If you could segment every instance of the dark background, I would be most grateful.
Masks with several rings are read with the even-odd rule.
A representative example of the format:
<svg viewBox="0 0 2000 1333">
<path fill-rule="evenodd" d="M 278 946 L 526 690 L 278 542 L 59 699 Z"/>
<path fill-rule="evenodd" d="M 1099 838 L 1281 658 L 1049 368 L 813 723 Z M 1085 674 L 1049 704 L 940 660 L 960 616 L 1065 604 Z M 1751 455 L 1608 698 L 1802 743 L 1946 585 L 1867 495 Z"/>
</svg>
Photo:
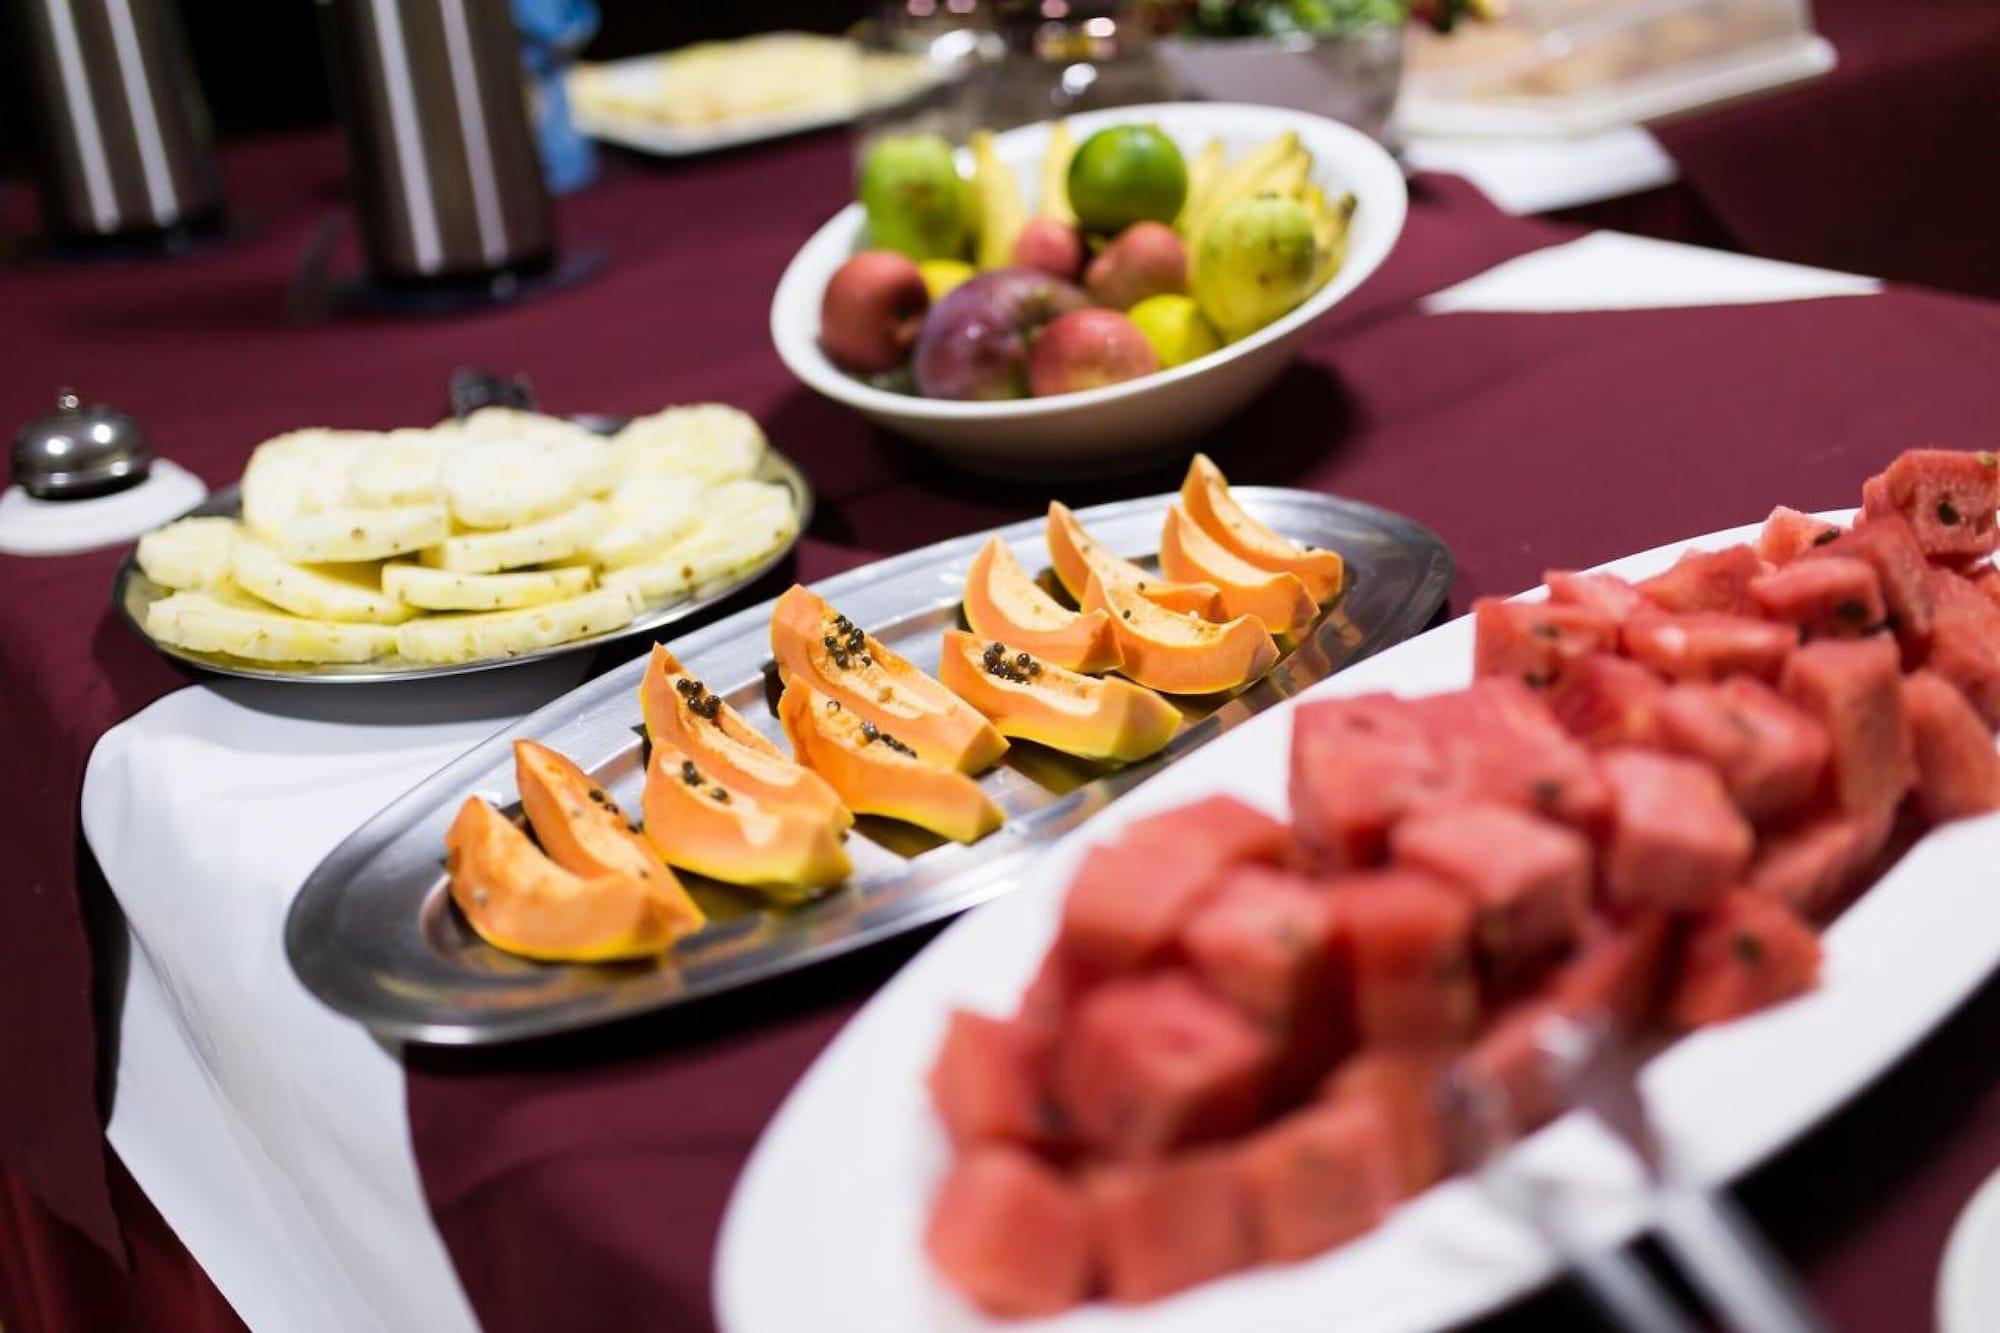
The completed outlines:
<svg viewBox="0 0 2000 1333">
<path fill-rule="evenodd" d="M 159 0 L 179 9 L 188 34 L 201 84 L 221 137 L 329 123 L 333 115 L 317 35 L 317 4 L 310 0 L 233 0 Z M 605 59 L 666 49 L 694 41 L 783 28 L 838 32 L 870 7 L 862 0 L 599 0 L 602 22 L 599 34 L 585 52 L 586 58 Z M 29 119 L 18 100 L 25 96 L 18 42 L 0 40 L 0 75 L 17 100 L 0 118 L 0 172 L 14 174 L 27 169 Z M 28 0 L 0 0 L 5 5 Z"/>
</svg>

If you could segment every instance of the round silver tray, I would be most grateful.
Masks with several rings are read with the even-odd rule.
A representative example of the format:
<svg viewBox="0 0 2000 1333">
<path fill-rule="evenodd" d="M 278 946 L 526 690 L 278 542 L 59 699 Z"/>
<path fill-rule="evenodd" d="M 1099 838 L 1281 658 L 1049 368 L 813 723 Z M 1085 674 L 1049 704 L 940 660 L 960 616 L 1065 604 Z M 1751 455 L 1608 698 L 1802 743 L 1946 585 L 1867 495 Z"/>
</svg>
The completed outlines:
<svg viewBox="0 0 2000 1333">
<path fill-rule="evenodd" d="M 591 649 L 627 638 L 644 635 L 702 611 L 757 581 L 789 555 L 798 541 L 797 535 L 753 566 L 705 584 L 685 596 L 648 604 L 633 621 L 618 629 L 519 654 L 456 664 L 405 663 L 393 658 L 354 664 L 275 664 L 183 649 L 154 640 L 143 629 L 148 607 L 172 591 L 150 579 L 136 564 L 136 545 L 126 553 L 115 576 L 111 600 L 120 617 L 133 632 L 164 655 L 194 668 L 225 676 L 316 685 L 351 685 L 424 679 L 498 669 Z M 766 448 L 753 478 L 785 485 L 792 495 L 801 535 L 811 521 L 815 501 L 811 487 L 795 463 L 774 449 Z M 218 491 L 182 517 L 240 515 L 239 487 L 233 485 Z M 628 418 L 584 414 L 569 419 L 597 433 L 610 435 L 623 426 Z"/>
</svg>

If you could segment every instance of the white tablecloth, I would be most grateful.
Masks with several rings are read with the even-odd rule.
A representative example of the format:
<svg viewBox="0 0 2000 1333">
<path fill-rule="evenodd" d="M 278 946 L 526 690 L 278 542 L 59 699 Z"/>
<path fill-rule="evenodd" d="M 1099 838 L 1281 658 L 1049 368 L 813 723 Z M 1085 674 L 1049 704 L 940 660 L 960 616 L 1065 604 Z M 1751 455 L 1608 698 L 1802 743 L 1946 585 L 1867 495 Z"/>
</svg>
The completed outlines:
<svg viewBox="0 0 2000 1333">
<path fill-rule="evenodd" d="M 370 815 L 463 750 L 578 683 L 582 666 L 557 663 L 423 684 L 332 690 L 248 684 L 191 687 L 162 699 L 104 735 L 88 763 L 82 798 L 83 829 L 125 914 L 134 947 L 122 1008 L 110 1142 L 155 1205 L 252 1329 L 290 1333 L 471 1329 L 474 1321 L 424 1204 L 409 1141 L 401 1066 L 393 1053 L 310 998 L 283 958 L 282 926 L 292 895 L 317 861 Z M 1432 312 L 1596 309 L 1853 296 L 1875 290 L 1873 281 L 1604 233 L 1513 261 L 1429 300 Z"/>
</svg>

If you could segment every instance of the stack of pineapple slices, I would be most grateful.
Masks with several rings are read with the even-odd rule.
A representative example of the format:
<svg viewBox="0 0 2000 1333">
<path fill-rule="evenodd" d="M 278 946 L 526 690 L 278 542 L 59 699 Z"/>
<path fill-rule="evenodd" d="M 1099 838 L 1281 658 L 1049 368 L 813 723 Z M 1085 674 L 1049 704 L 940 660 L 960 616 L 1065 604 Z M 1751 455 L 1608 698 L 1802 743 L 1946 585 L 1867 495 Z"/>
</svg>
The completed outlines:
<svg viewBox="0 0 2000 1333">
<path fill-rule="evenodd" d="M 144 628 L 162 644 L 260 662 L 454 664 L 515 655 L 624 627 L 643 609 L 754 564 L 795 537 L 799 520 L 786 487 L 752 479 L 767 444 L 755 421 L 732 407 L 699 404 L 636 419 L 608 440 L 557 418 L 493 407 L 436 427 L 382 432 L 303 430 L 270 440 L 255 450 L 241 482 L 243 519 L 187 518 L 145 535 L 137 547 L 138 566 L 171 593 L 150 605 Z"/>
</svg>

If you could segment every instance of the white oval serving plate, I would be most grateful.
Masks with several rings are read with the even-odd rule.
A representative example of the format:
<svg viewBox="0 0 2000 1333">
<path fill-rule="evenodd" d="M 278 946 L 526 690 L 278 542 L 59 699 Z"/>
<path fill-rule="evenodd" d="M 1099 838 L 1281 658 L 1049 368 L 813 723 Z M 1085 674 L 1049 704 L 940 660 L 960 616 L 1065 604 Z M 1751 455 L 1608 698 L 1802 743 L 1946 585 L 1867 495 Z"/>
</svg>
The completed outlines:
<svg viewBox="0 0 2000 1333">
<path fill-rule="evenodd" d="M 914 1333 L 918 1330 L 1024 1330 L 1058 1333 L 1192 1333 L 1230 1327 L 1278 1333 L 1402 1333 L 1453 1325 L 1499 1306 L 1551 1278 L 1558 1265 L 1548 1248 L 1467 1180 L 1448 1181 L 1401 1208 L 1377 1231 L 1312 1261 L 1252 1270 L 1144 1307 L 1086 1306 L 1055 1319 L 1023 1323 L 985 1320 L 933 1274 L 919 1243 L 931 1193 L 949 1157 L 922 1082 L 953 1007 L 1009 1013 L 1053 934 L 1064 886 L 1083 849 L 1139 817 L 1223 791 L 1275 812 L 1284 809 L 1291 704 L 1266 713 L 1156 777 L 1032 864 L 1024 887 L 959 920 L 896 976 L 824 1051 L 770 1124 L 740 1179 L 723 1225 L 715 1269 L 716 1310 L 729 1333 L 789 1333 L 807 1327 Z M 1641 1087 L 1667 1148 L 1694 1179 L 1716 1185 L 1740 1175 L 1791 1142 L 1877 1077 L 1946 1017 L 2000 963 L 2000 902 L 1991 869 L 2000 859 L 2000 815 L 1933 831 L 1829 929 L 1821 987 L 1796 1001 L 1677 1042 L 1646 1068 Z M 1511 1164 L 1561 1187 L 1581 1233 L 1595 1243 L 1618 1243 L 1645 1226 L 1634 1163 L 1594 1121 L 1573 1113 L 1516 1147 Z M 1472 623 L 1464 617 L 1349 669 L 1300 697 L 1382 690 L 1418 694 L 1463 687 L 1471 679 Z M 1638 554 L 1604 567 L 1633 578 L 1664 570 L 1683 550 L 1753 540 L 1754 525 Z"/>
</svg>

